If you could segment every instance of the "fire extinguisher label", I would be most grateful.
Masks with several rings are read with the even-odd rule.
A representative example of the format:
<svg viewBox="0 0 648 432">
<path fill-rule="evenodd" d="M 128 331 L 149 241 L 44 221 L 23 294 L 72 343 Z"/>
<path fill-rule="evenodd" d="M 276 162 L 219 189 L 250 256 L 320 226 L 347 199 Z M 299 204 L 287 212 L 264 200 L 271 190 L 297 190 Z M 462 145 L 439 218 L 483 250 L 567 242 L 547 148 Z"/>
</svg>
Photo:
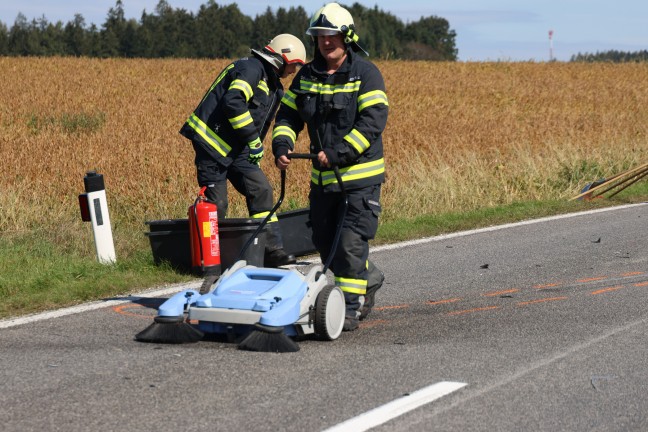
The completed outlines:
<svg viewBox="0 0 648 432">
<path fill-rule="evenodd" d="M 211 223 L 208 221 L 204 221 L 206 222 L 202 222 L 203 228 L 202 226 L 203 237 L 206 238 L 210 238 L 211 236 Z"/>
<path fill-rule="evenodd" d="M 210 243 L 211 255 L 215 257 L 216 256 L 220 256 L 220 250 L 219 241 L 218 228 L 217 211 L 209 212 L 209 218 L 211 226 L 211 234 Z"/>
</svg>

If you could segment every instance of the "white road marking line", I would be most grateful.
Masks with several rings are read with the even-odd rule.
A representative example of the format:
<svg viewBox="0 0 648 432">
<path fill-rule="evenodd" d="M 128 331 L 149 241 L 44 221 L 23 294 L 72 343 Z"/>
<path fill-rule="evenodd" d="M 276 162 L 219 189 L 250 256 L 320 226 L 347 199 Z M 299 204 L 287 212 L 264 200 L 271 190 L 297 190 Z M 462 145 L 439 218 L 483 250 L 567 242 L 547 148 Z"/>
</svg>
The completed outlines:
<svg viewBox="0 0 648 432">
<path fill-rule="evenodd" d="M 648 205 L 648 203 L 637 203 L 584 211 L 551 216 L 492 226 L 470 230 L 451 233 L 430 237 L 426 237 L 414 240 L 406 241 L 378 246 L 370 247 L 370 254 L 383 251 L 401 249 L 412 246 L 433 242 L 440 241 L 477 234 L 496 231 L 516 227 L 581 216 L 616 210 L 621 210 L 641 206 Z M 318 264 L 322 261 L 316 256 L 308 260 L 313 264 Z M 298 268 L 299 266 L 292 265 L 288 268 Z"/>
<path fill-rule="evenodd" d="M 459 237 L 464 237 L 475 234 L 479 234 L 511 228 L 545 222 L 576 217 L 617 210 L 623 210 L 634 207 L 648 205 L 648 203 L 638 203 L 636 204 L 628 204 L 612 207 L 607 207 L 600 209 L 588 210 L 580 212 L 563 214 L 535 219 L 531 219 L 518 222 L 513 222 L 505 224 L 492 226 L 465 231 L 460 231 L 448 234 L 443 234 L 432 237 L 425 237 L 414 240 L 410 240 L 378 246 L 369 247 L 369 254 L 373 253 L 397 249 L 402 249 L 412 246 L 439 241 L 447 240 Z M 308 260 L 313 264 L 321 264 L 320 258 L 316 256 Z M 289 268 L 297 268 L 294 265 Z"/>
<path fill-rule="evenodd" d="M 324 431 L 325 432 L 362 432 L 383 424 L 399 416 L 451 393 L 467 385 L 466 383 L 444 381 L 427 387 L 383 405 L 358 416 L 348 420 Z"/>
<path fill-rule="evenodd" d="M 515 227 L 569 218 L 593 214 L 610 211 L 619 210 L 647 205 L 648 203 L 637 203 L 618 206 L 572 213 L 563 214 L 535 219 L 527 220 L 482 228 L 466 231 L 457 232 L 433 237 L 428 237 L 415 240 L 407 241 L 379 246 L 370 248 L 370 253 L 372 253 L 389 250 L 399 249 L 415 245 L 428 243 L 435 241 L 439 241 L 476 234 L 495 231 Z"/>
<path fill-rule="evenodd" d="M 135 296 L 125 296 L 124 299 L 116 300 L 98 301 L 61 309 L 9 319 L 0 320 L 0 329 L 8 328 L 33 322 L 45 320 L 79 313 L 118 305 L 127 303 L 144 298 L 150 298 L 174 294 L 185 289 L 197 289 L 203 281 L 201 281 L 182 284 L 178 284 L 165 288 L 153 291 L 148 291 Z"/>
</svg>

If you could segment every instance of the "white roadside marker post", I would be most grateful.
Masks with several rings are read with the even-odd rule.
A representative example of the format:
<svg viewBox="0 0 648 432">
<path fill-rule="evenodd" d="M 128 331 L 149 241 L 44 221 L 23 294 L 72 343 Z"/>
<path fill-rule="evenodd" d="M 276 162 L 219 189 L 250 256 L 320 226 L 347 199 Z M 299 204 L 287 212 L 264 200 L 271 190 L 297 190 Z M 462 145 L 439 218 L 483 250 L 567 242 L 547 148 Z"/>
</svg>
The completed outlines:
<svg viewBox="0 0 648 432">
<path fill-rule="evenodd" d="M 98 261 L 103 264 L 110 264 L 115 262 L 116 258 L 106 196 L 103 175 L 99 174 L 95 171 L 88 171 L 84 178 L 85 193 L 79 195 L 79 203 L 81 212 L 82 220 L 87 222 L 91 222 L 93 231 Z"/>
</svg>

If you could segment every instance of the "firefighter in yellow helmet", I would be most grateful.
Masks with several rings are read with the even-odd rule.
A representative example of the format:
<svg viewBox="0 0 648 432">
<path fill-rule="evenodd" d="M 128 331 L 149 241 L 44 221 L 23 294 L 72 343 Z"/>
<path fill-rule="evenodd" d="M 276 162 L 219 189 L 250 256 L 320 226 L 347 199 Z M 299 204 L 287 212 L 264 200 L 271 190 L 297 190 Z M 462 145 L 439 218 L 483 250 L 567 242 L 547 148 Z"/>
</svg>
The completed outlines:
<svg viewBox="0 0 648 432">
<path fill-rule="evenodd" d="M 198 184 L 206 187 L 206 198 L 217 205 L 219 218 L 226 218 L 228 208 L 227 181 L 229 180 L 236 190 L 245 196 L 250 218 L 265 218 L 273 206 L 273 190 L 259 165 L 264 153 L 262 142 L 270 126 L 283 95 L 283 87 L 280 80 L 294 73 L 307 60 L 304 44 L 295 36 L 288 34 L 280 34 L 274 38 L 261 50 L 251 49 L 251 55 L 233 62 L 220 72 L 198 105 L 182 127 L 180 133 L 191 141 L 194 149 Z M 264 266 L 273 267 L 294 263 L 296 257 L 285 253 L 277 219 L 274 215 L 267 225 Z"/>
<path fill-rule="evenodd" d="M 282 100 L 273 131 L 273 151 L 277 168 L 284 170 L 292 164 L 286 155 L 293 151 L 298 134 L 306 126 L 310 140 L 310 152 L 318 155 L 312 166 L 310 189 L 310 218 L 313 230 L 313 241 L 324 263 L 332 252 L 334 256 L 330 267 L 334 274 L 336 284 L 345 294 L 346 306 L 345 331 L 354 330 L 369 313 L 375 302 L 375 294 L 385 280 L 383 274 L 369 259 L 368 241 L 375 236 L 381 211 L 380 198 L 381 186 L 385 178 L 385 163 L 383 157 L 382 133 L 386 125 L 388 113 L 388 102 L 383 78 L 377 67 L 359 55 L 366 52 L 360 47 L 351 13 L 336 3 L 328 3 L 314 14 L 306 33 L 312 37 L 316 46 L 313 60 L 300 69 Z M 334 235 L 340 216 L 338 210 L 343 199 L 332 166 L 338 166 L 348 199 L 348 211 L 344 220 L 337 249 L 332 251 Z"/>
</svg>

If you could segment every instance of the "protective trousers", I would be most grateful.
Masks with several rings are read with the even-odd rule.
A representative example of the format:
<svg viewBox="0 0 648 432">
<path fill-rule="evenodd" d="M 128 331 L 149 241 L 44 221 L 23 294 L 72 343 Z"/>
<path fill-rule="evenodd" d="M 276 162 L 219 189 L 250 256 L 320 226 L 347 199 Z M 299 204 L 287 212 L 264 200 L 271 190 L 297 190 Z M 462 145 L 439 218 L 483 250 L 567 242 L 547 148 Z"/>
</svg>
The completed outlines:
<svg viewBox="0 0 648 432">
<path fill-rule="evenodd" d="M 265 218 L 273 206 L 273 190 L 267 178 L 259 166 L 250 162 L 244 157 L 235 157 L 229 166 L 224 166 L 213 159 L 198 143 L 193 143 L 196 154 L 195 162 L 197 170 L 197 181 L 200 186 L 206 186 L 205 194 L 207 199 L 216 204 L 219 218 L 226 218 L 228 209 L 228 197 L 227 184 L 228 180 L 236 190 L 244 196 L 250 217 L 255 218 Z M 273 217 L 266 226 L 266 244 L 265 251 L 269 252 L 283 248 L 283 243 L 276 216 Z"/>
<path fill-rule="evenodd" d="M 310 218 L 313 230 L 313 242 L 320 254 L 322 262 L 326 262 L 330 253 L 334 253 L 330 268 L 335 276 L 335 283 L 344 292 L 347 309 L 347 316 L 359 317 L 359 310 L 363 306 L 367 292 L 374 292 L 382 285 L 384 277 L 381 271 L 368 259 L 369 249 L 368 241 L 375 237 L 378 225 L 378 217 L 380 213 L 380 185 L 375 185 L 364 188 L 347 191 L 348 207 L 346 217 L 342 215 L 343 207 L 343 195 L 338 192 L 324 193 L 320 186 L 312 185 L 310 196 Z M 344 218 L 339 242 L 335 251 L 331 251 L 338 222 L 343 216 Z"/>
</svg>

